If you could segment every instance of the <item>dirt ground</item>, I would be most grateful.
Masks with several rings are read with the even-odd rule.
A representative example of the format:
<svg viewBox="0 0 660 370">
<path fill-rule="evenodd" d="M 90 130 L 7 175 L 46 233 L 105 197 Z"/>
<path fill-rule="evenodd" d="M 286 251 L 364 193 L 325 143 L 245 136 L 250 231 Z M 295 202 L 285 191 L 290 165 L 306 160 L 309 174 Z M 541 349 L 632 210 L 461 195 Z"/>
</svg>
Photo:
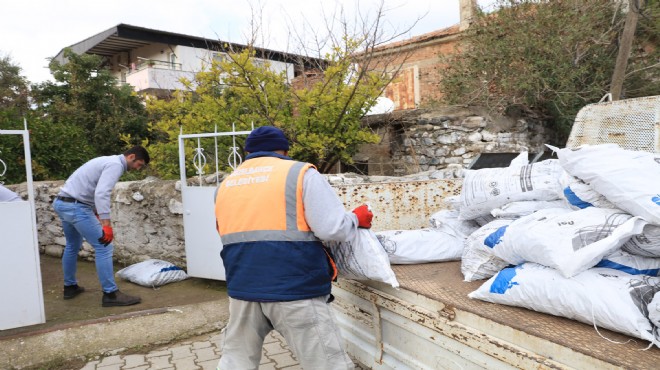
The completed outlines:
<svg viewBox="0 0 660 370">
<path fill-rule="evenodd" d="M 102 292 L 96 273 L 94 262 L 78 261 L 78 283 L 85 288 L 85 292 L 70 300 L 63 300 L 62 296 L 63 282 L 60 258 L 41 255 L 40 262 L 46 319 L 46 323 L 19 328 L 4 330 L 0 330 L 0 338 L 20 334 L 51 329 L 55 327 L 70 325 L 91 320 L 95 320 L 114 315 L 131 313 L 154 309 L 206 302 L 226 297 L 226 282 L 196 278 L 189 278 L 183 281 L 169 284 L 156 288 L 145 287 L 117 278 L 117 284 L 120 290 L 132 295 L 137 295 L 142 298 L 142 302 L 136 305 L 123 307 L 101 307 Z M 115 265 L 115 272 L 123 267 Z"/>
</svg>

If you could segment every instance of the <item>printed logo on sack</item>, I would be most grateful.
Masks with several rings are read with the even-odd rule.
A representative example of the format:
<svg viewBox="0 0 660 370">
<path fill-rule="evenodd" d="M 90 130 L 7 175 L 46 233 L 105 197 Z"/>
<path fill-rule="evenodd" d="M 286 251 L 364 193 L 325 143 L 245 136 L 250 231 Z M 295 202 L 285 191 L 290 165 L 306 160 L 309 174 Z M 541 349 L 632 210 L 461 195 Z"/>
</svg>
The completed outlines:
<svg viewBox="0 0 660 370">
<path fill-rule="evenodd" d="M 502 238 L 508 227 L 508 225 L 501 227 L 494 232 L 492 233 L 484 240 L 484 244 L 490 248 L 493 248 L 502 241 Z"/>
<path fill-rule="evenodd" d="M 512 281 L 516 276 L 516 270 L 522 267 L 522 265 L 518 265 L 520 266 L 506 268 L 502 270 L 498 273 L 489 290 L 491 294 L 492 293 L 499 294 L 504 294 L 510 289 L 519 284 L 520 283 Z"/>
<path fill-rule="evenodd" d="M 660 206 L 660 194 L 652 198 L 652 200 L 655 204 Z"/>
</svg>

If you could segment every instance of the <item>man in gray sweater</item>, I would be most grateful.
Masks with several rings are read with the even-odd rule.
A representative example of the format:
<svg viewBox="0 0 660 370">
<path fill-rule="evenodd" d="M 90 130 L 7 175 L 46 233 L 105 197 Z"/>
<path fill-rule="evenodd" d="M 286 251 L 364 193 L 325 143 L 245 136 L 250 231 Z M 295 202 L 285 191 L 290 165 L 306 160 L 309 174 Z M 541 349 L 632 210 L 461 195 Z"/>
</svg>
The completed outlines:
<svg viewBox="0 0 660 370">
<path fill-rule="evenodd" d="M 140 303 L 141 298 L 120 292 L 115 282 L 113 266 L 113 233 L 110 214 L 110 201 L 112 189 L 124 172 L 143 168 L 150 160 L 147 150 L 140 146 L 136 146 L 119 155 L 97 157 L 87 162 L 77 169 L 65 182 L 53 204 L 55 211 L 61 219 L 66 242 L 62 260 L 64 280 L 63 299 L 71 299 L 84 292 L 84 288 L 78 285 L 76 274 L 78 253 L 84 238 L 94 249 L 97 274 L 103 291 L 102 306 L 125 306 Z"/>
</svg>

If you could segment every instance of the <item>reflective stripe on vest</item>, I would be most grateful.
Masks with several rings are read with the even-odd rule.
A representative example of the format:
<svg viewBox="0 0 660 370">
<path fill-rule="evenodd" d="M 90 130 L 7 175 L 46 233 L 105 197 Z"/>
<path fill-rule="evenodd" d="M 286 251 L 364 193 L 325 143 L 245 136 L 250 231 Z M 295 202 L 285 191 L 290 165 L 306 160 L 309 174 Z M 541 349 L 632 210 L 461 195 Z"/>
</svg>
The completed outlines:
<svg viewBox="0 0 660 370">
<path fill-rule="evenodd" d="M 271 241 L 318 241 L 311 231 L 305 220 L 302 202 L 302 183 L 304 174 L 311 164 L 270 157 L 260 157 L 246 161 L 221 183 L 216 199 L 215 211 L 218 222 L 218 228 L 223 244 L 266 240 Z"/>
</svg>

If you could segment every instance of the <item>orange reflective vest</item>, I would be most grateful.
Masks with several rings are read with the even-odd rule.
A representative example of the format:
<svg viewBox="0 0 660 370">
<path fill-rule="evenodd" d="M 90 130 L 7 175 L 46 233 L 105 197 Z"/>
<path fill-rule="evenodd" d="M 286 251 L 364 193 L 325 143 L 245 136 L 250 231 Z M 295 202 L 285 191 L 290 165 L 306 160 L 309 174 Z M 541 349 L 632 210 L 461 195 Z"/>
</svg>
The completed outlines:
<svg viewBox="0 0 660 370">
<path fill-rule="evenodd" d="M 223 245 L 221 254 L 225 268 L 229 297 L 251 301 L 289 301 L 316 297 L 330 294 L 331 282 L 336 276 L 336 269 L 326 249 L 314 235 L 305 220 L 302 196 L 304 173 L 313 165 L 292 160 L 270 152 L 265 157 L 262 151 L 258 157 L 250 157 L 219 185 L 216 197 L 215 210 L 218 229 Z"/>
</svg>

